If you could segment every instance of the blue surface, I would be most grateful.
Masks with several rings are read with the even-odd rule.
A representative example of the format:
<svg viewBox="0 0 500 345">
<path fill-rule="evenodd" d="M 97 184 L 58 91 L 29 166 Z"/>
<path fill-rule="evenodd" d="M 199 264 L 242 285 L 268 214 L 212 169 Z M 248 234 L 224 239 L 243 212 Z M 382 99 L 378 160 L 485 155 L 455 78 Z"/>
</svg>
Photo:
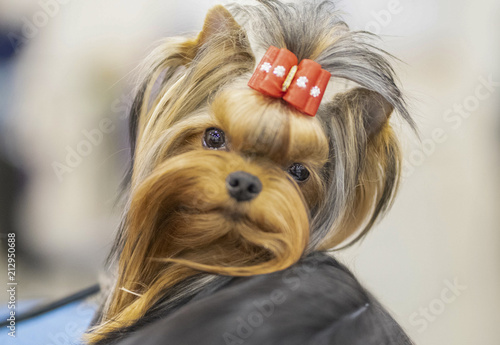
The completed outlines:
<svg viewBox="0 0 500 345">
<path fill-rule="evenodd" d="M 32 319 L 20 322 L 16 322 L 15 329 L 15 338 L 8 335 L 9 329 L 4 326 L 0 334 L 0 345 L 76 345 L 81 344 L 81 337 L 88 326 L 92 318 L 96 308 L 94 304 L 84 301 L 79 301 L 67 305 Z M 18 310 L 20 315 L 27 308 L 31 308 L 33 303 L 27 302 L 18 304 L 21 308 Z M 2 321 L 8 317 L 6 308 L 2 308 L 0 312 Z"/>
</svg>

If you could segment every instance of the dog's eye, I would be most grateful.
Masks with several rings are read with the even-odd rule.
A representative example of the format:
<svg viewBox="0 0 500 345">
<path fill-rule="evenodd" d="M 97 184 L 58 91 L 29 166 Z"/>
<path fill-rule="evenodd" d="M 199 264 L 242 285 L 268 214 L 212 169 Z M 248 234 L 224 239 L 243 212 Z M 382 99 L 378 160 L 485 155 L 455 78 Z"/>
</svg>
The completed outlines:
<svg viewBox="0 0 500 345">
<path fill-rule="evenodd" d="M 288 172 L 296 181 L 301 182 L 305 181 L 309 178 L 310 174 L 307 168 L 303 165 L 299 163 L 294 163 L 288 168 Z"/>
<path fill-rule="evenodd" d="M 223 131 L 217 128 L 208 128 L 205 132 L 203 140 L 203 145 L 208 148 L 211 149 L 221 149 L 225 148 L 225 135 Z"/>
</svg>

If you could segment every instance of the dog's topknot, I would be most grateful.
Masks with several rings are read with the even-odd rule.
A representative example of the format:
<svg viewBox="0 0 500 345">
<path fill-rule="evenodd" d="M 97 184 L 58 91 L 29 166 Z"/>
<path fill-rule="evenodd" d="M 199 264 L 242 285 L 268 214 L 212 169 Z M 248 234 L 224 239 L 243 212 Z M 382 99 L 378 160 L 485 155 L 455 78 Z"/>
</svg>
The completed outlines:
<svg viewBox="0 0 500 345">
<path fill-rule="evenodd" d="M 378 37 L 371 33 L 364 31 L 351 31 L 347 25 L 342 19 L 334 1 L 302 1 L 295 3 L 285 3 L 275 0 L 257 0 L 258 5 L 245 5 L 231 4 L 228 8 L 238 21 L 251 35 L 254 50 L 259 49 L 265 50 L 271 45 L 281 48 L 286 48 L 294 53 L 299 60 L 306 59 L 314 60 L 331 73 L 333 78 L 340 78 L 354 82 L 360 86 L 378 93 L 391 104 L 412 128 L 416 130 L 416 125 L 408 112 L 403 95 L 396 83 L 395 73 L 389 61 L 394 57 L 376 46 Z"/>
</svg>

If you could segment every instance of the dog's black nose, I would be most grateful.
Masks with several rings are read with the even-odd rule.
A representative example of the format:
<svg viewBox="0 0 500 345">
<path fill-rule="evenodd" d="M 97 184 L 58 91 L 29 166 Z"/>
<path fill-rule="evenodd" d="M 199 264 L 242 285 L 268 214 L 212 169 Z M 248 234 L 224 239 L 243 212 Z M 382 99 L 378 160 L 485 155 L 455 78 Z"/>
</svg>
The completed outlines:
<svg viewBox="0 0 500 345">
<path fill-rule="evenodd" d="M 261 192 L 262 188 L 262 184 L 260 180 L 255 176 L 243 171 L 238 171 L 236 172 L 230 173 L 226 179 L 226 186 L 229 193 L 231 197 L 235 199 L 239 202 L 248 201 L 254 198 Z"/>
</svg>

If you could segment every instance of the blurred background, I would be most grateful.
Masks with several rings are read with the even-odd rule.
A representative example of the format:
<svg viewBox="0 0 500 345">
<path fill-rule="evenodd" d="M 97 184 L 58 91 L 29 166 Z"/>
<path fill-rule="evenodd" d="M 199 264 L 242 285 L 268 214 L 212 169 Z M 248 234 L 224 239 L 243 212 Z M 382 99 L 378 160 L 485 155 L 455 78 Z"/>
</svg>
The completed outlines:
<svg viewBox="0 0 500 345">
<path fill-rule="evenodd" d="M 392 212 L 362 243 L 338 255 L 388 308 L 418 344 L 429 345 L 499 344 L 500 274 L 500 9 L 498 0 L 343 0 L 337 4 L 352 29 L 371 31 L 382 36 L 384 48 L 402 60 L 396 67 L 421 133 L 420 142 L 403 125 L 399 129 L 405 149 L 404 181 Z M 85 0 L 0 0 L 0 233 L 2 237 L 1 256 L 6 258 L 6 233 L 15 232 L 17 239 L 17 275 L 20 300 L 57 298 L 95 283 L 118 222 L 120 210 L 116 205 L 120 181 L 128 164 L 127 111 L 131 103 L 135 68 L 161 37 L 200 31 L 206 10 L 220 1 L 198 0 Z M 0 266 L 1 282 L 6 276 L 6 264 Z M 7 300 L 7 294 L 1 294 L 0 303 Z"/>
</svg>

